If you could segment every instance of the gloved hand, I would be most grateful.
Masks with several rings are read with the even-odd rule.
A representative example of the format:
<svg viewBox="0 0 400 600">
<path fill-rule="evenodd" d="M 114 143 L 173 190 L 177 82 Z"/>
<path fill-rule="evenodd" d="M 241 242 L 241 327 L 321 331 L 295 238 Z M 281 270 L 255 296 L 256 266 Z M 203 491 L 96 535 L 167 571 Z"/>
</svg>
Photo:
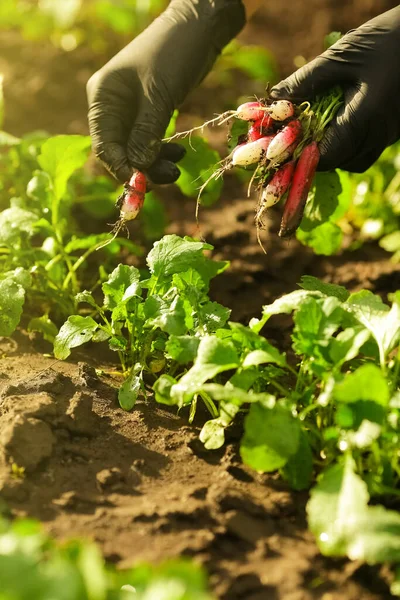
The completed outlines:
<svg viewBox="0 0 400 600">
<path fill-rule="evenodd" d="M 90 78 L 87 86 L 89 106 L 89 123 L 94 151 L 109 171 L 122 182 L 129 180 L 133 167 L 144 170 L 154 183 L 167 183 L 175 181 L 180 174 L 175 164 L 184 154 L 184 148 L 176 144 L 161 144 L 161 140 L 174 110 L 179 106 L 191 89 L 201 81 L 211 68 L 222 48 L 238 33 L 245 23 L 245 12 L 241 0 L 172 0 L 167 9 L 146 29 Z"/>
<path fill-rule="evenodd" d="M 345 102 L 320 143 L 321 158 L 318 169 L 324 171 L 340 167 L 351 172 L 362 172 L 372 165 L 386 147 L 400 139 L 400 7 L 396 7 L 366 23 L 357 29 L 349 32 L 329 49 L 273 88 L 270 93 L 274 98 L 291 99 L 297 101 L 309 99 L 320 93 L 325 92 L 339 83 L 345 91 Z"/>
</svg>

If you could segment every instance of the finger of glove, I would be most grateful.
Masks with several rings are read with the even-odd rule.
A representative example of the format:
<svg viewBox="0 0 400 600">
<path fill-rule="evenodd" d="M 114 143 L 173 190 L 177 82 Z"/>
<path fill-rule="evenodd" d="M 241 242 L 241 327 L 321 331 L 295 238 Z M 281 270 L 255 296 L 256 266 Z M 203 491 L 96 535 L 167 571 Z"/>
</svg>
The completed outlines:
<svg viewBox="0 0 400 600">
<path fill-rule="evenodd" d="M 374 164 L 386 147 L 394 141 L 392 135 L 392 123 L 388 122 L 383 114 L 380 118 L 377 113 L 375 118 L 373 118 L 366 127 L 368 131 L 366 139 L 361 148 L 351 159 L 341 163 L 340 168 L 351 172 L 360 173 L 365 171 Z"/>
<path fill-rule="evenodd" d="M 119 113 L 112 107 L 96 104 L 90 108 L 88 117 L 90 134 L 92 139 L 92 147 L 97 157 L 111 174 L 122 182 L 129 180 L 132 173 L 132 168 L 129 163 L 126 148 L 126 136 L 124 124 Z"/>
<path fill-rule="evenodd" d="M 327 52 L 312 61 L 299 69 L 287 78 L 273 87 L 270 94 L 272 98 L 279 99 L 289 99 L 297 102 L 313 98 L 318 94 L 328 90 L 338 83 L 345 81 L 350 77 L 346 67 L 346 63 L 337 58 L 335 54 L 331 52 Z"/>
<path fill-rule="evenodd" d="M 158 158 L 166 159 L 175 163 L 180 161 L 186 154 L 186 148 L 180 144 L 171 142 L 169 143 L 164 143 L 162 144 Z"/>
<path fill-rule="evenodd" d="M 145 100 L 137 115 L 129 136 L 127 146 L 127 152 L 129 163 L 142 170 L 146 169 L 154 163 L 158 156 L 162 146 L 162 139 L 169 123 L 173 110 L 169 110 L 161 103 L 151 104 Z"/>
<path fill-rule="evenodd" d="M 152 183 L 157 184 L 167 184 L 174 183 L 178 179 L 180 175 L 180 171 L 178 167 L 171 161 L 164 159 L 158 158 L 145 172 L 148 177 Z"/>
</svg>

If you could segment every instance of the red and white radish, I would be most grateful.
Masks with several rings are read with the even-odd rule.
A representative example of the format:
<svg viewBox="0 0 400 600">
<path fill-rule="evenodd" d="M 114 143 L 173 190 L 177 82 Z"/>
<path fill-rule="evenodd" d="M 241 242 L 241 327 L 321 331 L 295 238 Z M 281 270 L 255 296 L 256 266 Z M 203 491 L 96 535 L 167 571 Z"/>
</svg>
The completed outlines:
<svg viewBox="0 0 400 600">
<path fill-rule="evenodd" d="M 232 166 L 248 166 L 260 161 L 264 156 L 270 144 L 274 138 L 274 136 L 268 136 L 258 139 L 258 140 L 237 146 L 233 152 L 230 164 Z"/>
<path fill-rule="evenodd" d="M 143 205 L 146 189 L 146 177 L 142 172 L 136 171 L 128 182 L 124 186 L 124 191 L 118 199 L 116 204 L 120 209 L 120 219 L 123 221 L 127 221 L 135 219 L 139 213 Z"/>
<path fill-rule="evenodd" d="M 280 237 L 286 237 L 292 235 L 300 224 L 307 199 L 320 157 L 317 142 L 313 141 L 303 149 L 295 169 L 288 197 L 284 209 L 279 234 Z"/>
<path fill-rule="evenodd" d="M 239 106 L 236 111 L 235 115 L 238 119 L 248 121 L 256 121 L 262 119 L 266 112 L 266 107 L 259 102 L 254 101 L 252 102 L 247 102 Z"/>
<path fill-rule="evenodd" d="M 256 127 L 254 123 L 249 129 L 247 135 L 247 141 L 249 142 L 253 142 L 265 136 L 261 127 Z"/>
<path fill-rule="evenodd" d="M 294 108 L 293 104 L 289 101 L 285 100 L 278 100 L 269 105 L 267 108 L 269 115 L 273 120 L 278 121 L 283 121 L 293 116 L 294 114 Z"/>
<path fill-rule="evenodd" d="M 266 156 L 270 160 L 277 159 L 281 155 L 291 146 L 299 142 L 302 130 L 302 126 L 299 120 L 296 119 L 290 122 L 277 133 L 268 148 Z"/>
<path fill-rule="evenodd" d="M 294 170 L 295 166 L 295 161 L 290 161 L 279 168 L 262 191 L 260 209 L 258 213 L 259 214 L 268 208 L 274 205 L 282 198 L 289 188 Z"/>
</svg>

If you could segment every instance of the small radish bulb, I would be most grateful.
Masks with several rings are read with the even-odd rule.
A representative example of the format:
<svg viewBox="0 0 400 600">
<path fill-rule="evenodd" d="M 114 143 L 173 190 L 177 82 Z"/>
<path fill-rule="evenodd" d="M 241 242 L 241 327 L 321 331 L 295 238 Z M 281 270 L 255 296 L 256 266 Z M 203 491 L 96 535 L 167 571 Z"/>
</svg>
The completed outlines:
<svg viewBox="0 0 400 600">
<path fill-rule="evenodd" d="M 263 117 L 260 119 L 256 120 L 253 124 L 254 127 L 261 130 L 267 130 L 271 129 L 274 123 L 274 122 L 270 115 L 266 113 L 264 113 Z"/>
<path fill-rule="evenodd" d="M 279 100 L 272 103 L 268 108 L 268 112 L 272 119 L 278 121 L 283 121 L 293 116 L 294 114 L 294 108 L 293 104 L 289 101 L 285 100 Z"/>
<path fill-rule="evenodd" d="M 267 152 L 267 157 L 269 160 L 273 160 L 279 157 L 291 146 L 298 143 L 300 140 L 300 136 L 303 129 L 299 120 L 293 120 L 281 130 L 278 132 L 269 146 Z"/>
<path fill-rule="evenodd" d="M 265 115 L 266 111 L 266 107 L 259 102 L 246 102 L 238 107 L 236 111 L 236 118 L 247 121 L 256 121 L 260 119 Z"/>
<path fill-rule="evenodd" d="M 257 127 L 253 125 L 249 128 L 248 132 L 247 137 L 248 142 L 253 142 L 265 136 L 264 135 L 261 127 Z"/>
<path fill-rule="evenodd" d="M 231 163 L 234 166 L 247 166 L 260 161 L 263 157 L 274 136 L 266 136 L 252 142 L 238 146 L 233 153 Z"/>
<path fill-rule="evenodd" d="M 296 162 L 292 161 L 287 163 L 278 169 L 264 189 L 263 189 L 261 197 L 261 210 L 271 207 L 277 203 L 282 198 L 289 188 L 292 178 Z"/>
<path fill-rule="evenodd" d="M 127 221 L 135 219 L 139 213 L 143 205 L 146 191 L 146 177 L 141 171 L 135 171 L 130 180 L 125 183 L 123 192 L 117 200 L 116 204 L 120 211 L 120 219 L 123 221 Z"/>
</svg>

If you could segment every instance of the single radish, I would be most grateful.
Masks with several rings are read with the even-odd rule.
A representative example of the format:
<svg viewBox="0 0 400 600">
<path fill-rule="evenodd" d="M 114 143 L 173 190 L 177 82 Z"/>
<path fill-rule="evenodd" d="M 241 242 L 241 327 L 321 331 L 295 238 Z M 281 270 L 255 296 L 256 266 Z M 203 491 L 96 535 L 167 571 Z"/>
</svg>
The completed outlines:
<svg viewBox="0 0 400 600">
<path fill-rule="evenodd" d="M 308 195 L 319 160 L 320 156 L 317 143 L 313 142 L 303 148 L 295 169 L 288 197 L 284 208 L 279 235 L 281 237 L 286 237 L 292 235 L 300 224 L 303 214 Z"/>
<path fill-rule="evenodd" d="M 255 121 L 254 120 L 253 127 L 256 127 L 255 128 L 265 132 L 271 130 L 274 124 L 273 120 L 269 114 L 265 113 L 263 117 Z"/>
<path fill-rule="evenodd" d="M 254 124 L 249 128 L 248 132 L 247 137 L 248 142 L 252 142 L 257 140 L 263 137 L 265 137 L 262 128 L 258 127 L 257 128 Z"/>
<path fill-rule="evenodd" d="M 277 157 L 270 163 L 269 167 L 277 167 L 280 165 L 293 155 L 294 151 L 299 143 L 300 142 L 296 141 L 285 150 Z"/>
<path fill-rule="evenodd" d="M 261 199 L 261 204 L 259 212 L 274 205 L 282 198 L 289 188 L 291 183 L 296 161 L 290 161 L 279 168 L 273 176 L 262 192 Z"/>
<path fill-rule="evenodd" d="M 263 118 L 266 113 L 266 107 L 259 102 L 246 102 L 237 108 L 235 116 L 239 119 L 247 121 L 256 121 Z"/>
<path fill-rule="evenodd" d="M 124 190 L 117 200 L 116 205 L 120 210 L 120 219 L 123 221 L 127 221 L 135 219 L 139 213 L 143 205 L 146 189 L 146 177 L 142 172 L 136 171 L 128 182 L 124 186 Z"/>
<path fill-rule="evenodd" d="M 300 141 L 300 137 L 302 130 L 302 126 L 299 120 L 296 119 L 290 122 L 281 130 L 275 135 L 274 139 L 269 146 L 267 152 L 267 158 L 270 160 L 276 159 L 291 146 L 298 143 Z"/>
<path fill-rule="evenodd" d="M 267 136 L 259 139 L 258 140 L 237 146 L 233 152 L 230 165 L 234 166 L 247 166 L 258 162 L 262 159 L 274 137 L 275 136 Z"/>
<path fill-rule="evenodd" d="M 285 100 L 278 100 L 269 105 L 267 110 L 268 110 L 269 115 L 273 120 L 278 121 L 283 121 L 293 116 L 294 114 L 294 108 L 293 104 L 289 101 Z"/>
</svg>

